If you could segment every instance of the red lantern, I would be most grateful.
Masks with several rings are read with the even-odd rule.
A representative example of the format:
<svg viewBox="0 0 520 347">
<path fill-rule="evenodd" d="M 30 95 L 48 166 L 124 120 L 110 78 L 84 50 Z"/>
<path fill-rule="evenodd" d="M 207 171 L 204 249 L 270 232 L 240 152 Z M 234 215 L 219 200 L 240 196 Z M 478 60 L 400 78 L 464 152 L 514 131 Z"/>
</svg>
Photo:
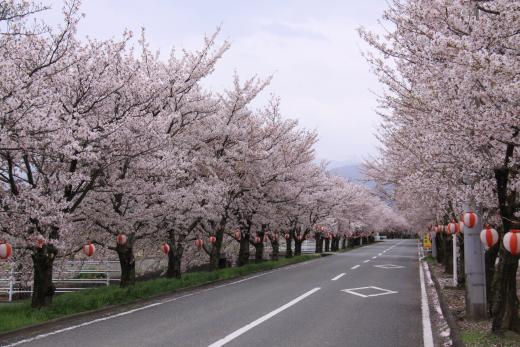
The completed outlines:
<svg viewBox="0 0 520 347">
<path fill-rule="evenodd" d="M 45 238 L 41 235 L 38 235 L 36 238 L 36 245 L 38 248 L 42 248 L 45 244 L 46 242 Z"/>
<path fill-rule="evenodd" d="M 0 241 L 0 259 L 4 260 L 8 258 L 12 255 L 12 247 L 10 243 L 6 242 Z"/>
<path fill-rule="evenodd" d="M 438 224 L 437 226 L 436 224 L 433 228 L 435 233 L 439 232 Z"/>
<path fill-rule="evenodd" d="M 161 250 L 164 254 L 168 254 L 170 250 L 170 246 L 166 242 L 161 245 Z"/>
<path fill-rule="evenodd" d="M 493 229 L 488 225 L 486 225 L 486 228 L 481 231 L 480 235 L 480 239 L 486 248 L 487 249 L 491 248 L 493 246 L 498 242 L 499 238 L 498 232 L 494 229 Z"/>
<path fill-rule="evenodd" d="M 303 240 L 302 239 L 302 236 L 301 235 L 297 235 L 298 242 L 299 241 Z"/>
<path fill-rule="evenodd" d="M 240 230 L 236 230 L 234 234 L 235 239 L 238 241 L 241 239 L 241 234 Z"/>
<path fill-rule="evenodd" d="M 290 238 L 290 234 L 286 233 L 284 236 L 286 240 L 289 240 Z"/>
<path fill-rule="evenodd" d="M 466 212 L 468 213 L 464 213 L 463 218 L 463 220 L 462 220 L 465 226 L 470 229 L 475 227 L 478 221 L 478 217 L 475 213 L 471 212 Z"/>
<path fill-rule="evenodd" d="M 199 238 L 200 239 L 196 239 L 195 242 L 196 247 L 200 250 L 202 248 L 203 244 L 203 240 Z"/>
<path fill-rule="evenodd" d="M 83 250 L 84 254 L 90 257 L 95 253 L 95 248 L 94 244 L 91 243 L 91 241 L 87 241 L 89 242 L 83 246 Z"/>
<path fill-rule="evenodd" d="M 261 241 L 260 237 L 256 236 L 255 239 L 255 243 L 257 244 L 261 242 Z"/>
<path fill-rule="evenodd" d="M 519 254 L 520 252 L 520 230 L 516 229 L 513 229 L 504 235 L 503 242 L 504 246 L 508 252 L 509 252 L 514 256 Z"/>
<path fill-rule="evenodd" d="M 462 220 L 458 222 L 459 228 L 459 232 L 463 233 L 464 231 L 464 224 Z"/>
<path fill-rule="evenodd" d="M 116 238 L 116 243 L 119 245 L 125 245 L 127 241 L 127 236 L 124 234 L 118 234 Z"/>
<path fill-rule="evenodd" d="M 211 244 L 215 244 L 216 242 L 216 237 L 212 235 L 212 237 L 211 235 L 208 239 L 208 242 Z"/>
<path fill-rule="evenodd" d="M 263 241 L 264 243 L 269 241 L 269 235 L 268 234 L 264 234 Z"/>
<path fill-rule="evenodd" d="M 459 224 L 454 221 L 452 221 L 452 222 L 448 224 L 448 228 L 447 229 L 449 234 L 455 234 L 459 232 Z"/>
</svg>

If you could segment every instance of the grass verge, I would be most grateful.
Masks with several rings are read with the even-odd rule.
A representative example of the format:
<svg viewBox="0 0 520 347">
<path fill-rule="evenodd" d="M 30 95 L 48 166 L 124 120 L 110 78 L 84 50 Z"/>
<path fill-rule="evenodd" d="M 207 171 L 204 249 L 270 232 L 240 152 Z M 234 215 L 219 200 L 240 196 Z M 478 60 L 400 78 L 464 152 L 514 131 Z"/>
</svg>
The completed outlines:
<svg viewBox="0 0 520 347">
<path fill-rule="evenodd" d="M 181 279 L 172 279 L 162 278 L 141 282 L 130 288 L 120 288 L 116 286 L 111 286 L 85 290 L 78 292 L 62 294 L 55 297 L 51 306 L 47 308 L 37 310 L 30 308 L 30 300 L 2 305 L 0 307 L 0 333 L 5 333 L 13 330 L 69 315 L 102 308 L 113 305 L 127 304 L 142 299 L 150 298 L 161 294 L 172 293 L 178 290 L 198 286 L 216 281 L 229 279 L 250 274 L 255 272 L 264 271 L 317 258 L 319 255 L 303 255 L 287 259 L 283 258 L 277 261 L 267 261 L 260 263 L 250 264 L 242 267 L 228 268 L 210 272 L 201 272 L 185 273 Z"/>
<path fill-rule="evenodd" d="M 461 330 L 461 338 L 465 346 L 470 347 L 489 347 L 493 346 L 508 347 L 516 347 L 520 345 L 520 335 L 516 334 L 512 332 L 506 332 L 504 336 L 499 336 L 491 334 L 487 332 L 474 330 Z"/>
</svg>

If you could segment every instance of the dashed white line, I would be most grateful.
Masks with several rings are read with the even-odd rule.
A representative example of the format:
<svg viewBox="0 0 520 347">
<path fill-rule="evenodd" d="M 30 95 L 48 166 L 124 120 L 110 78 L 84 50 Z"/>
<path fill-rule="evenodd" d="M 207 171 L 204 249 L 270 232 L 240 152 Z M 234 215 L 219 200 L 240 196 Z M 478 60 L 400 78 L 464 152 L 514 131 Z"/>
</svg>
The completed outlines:
<svg viewBox="0 0 520 347">
<path fill-rule="evenodd" d="M 367 263 L 371 260 L 369 259 L 370 260 L 365 260 L 364 263 Z"/>
<path fill-rule="evenodd" d="M 331 279 L 331 281 L 335 281 L 337 280 L 345 275 L 345 273 L 342 273 L 340 274 L 335 277 Z"/>
<path fill-rule="evenodd" d="M 373 256 L 372 259 L 376 259 L 377 257 L 378 256 Z"/>
<path fill-rule="evenodd" d="M 270 312 L 254 321 L 235 331 L 208 346 L 209 347 L 219 347 L 224 345 L 243 334 L 249 330 L 257 326 L 271 318 L 309 296 L 321 289 L 322 288 L 318 287 L 307 292 L 296 298 L 284 305 L 275 310 Z"/>
<path fill-rule="evenodd" d="M 382 253 L 379 253 L 378 256 L 382 256 Z"/>
<path fill-rule="evenodd" d="M 354 266 L 350 269 L 355 269 L 359 267 L 360 267 L 360 265 L 356 265 Z"/>
</svg>

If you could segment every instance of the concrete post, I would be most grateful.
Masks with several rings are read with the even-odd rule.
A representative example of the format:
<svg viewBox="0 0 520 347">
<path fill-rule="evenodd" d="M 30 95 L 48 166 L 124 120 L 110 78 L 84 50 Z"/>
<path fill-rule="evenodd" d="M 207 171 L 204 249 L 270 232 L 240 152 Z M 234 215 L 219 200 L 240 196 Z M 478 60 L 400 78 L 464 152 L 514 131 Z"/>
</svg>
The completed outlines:
<svg viewBox="0 0 520 347">
<path fill-rule="evenodd" d="M 464 264 L 466 283 L 466 319 L 474 321 L 487 319 L 486 281 L 485 274 L 485 261 L 484 252 L 479 235 L 482 228 L 481 216 L 477 213 L 478 221 L 474 228 L 463 227 L 464 231 Z M 476 210 L 468 207 L 464 209 L 467 212 Z"/>
<path fill-rule="evenodd" d="M 432 257 L 436 259 L 437 258 L 437 254 L 436 239 L 436 233 L 434 233 L 432 239 Z"/>
</svg>

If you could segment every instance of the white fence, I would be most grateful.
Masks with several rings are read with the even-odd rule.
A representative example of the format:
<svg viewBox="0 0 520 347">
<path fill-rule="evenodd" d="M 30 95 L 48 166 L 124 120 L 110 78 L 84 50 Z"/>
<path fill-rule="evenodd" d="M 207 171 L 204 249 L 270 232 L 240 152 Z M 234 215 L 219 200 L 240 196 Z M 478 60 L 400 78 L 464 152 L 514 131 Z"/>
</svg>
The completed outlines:
<svg viewBox="0 0 520 347">
<path fill-rule="evenodd" d="M 66 263 L 67 270 L 62 270 L 55 274 L 59 278 L 53 278 L 53 282 L 56 287 L 56 293 L 60 293 L 71 292 L 91 288 L 97 285 L 103 285 L 108 286 L 112 282 L 117 282 L 121 280 L 113 275 L 116 273 L 119 274 L 121 270 L 108 268 L 115 264 L 119 265 L 119 261 L 70 261 Z M 4 278 L 0 278 L 0 296 L 6 295 L 9 302 L 11 302 L 15 294 L 32 294 L 33 291 L 32 284 L 28 287 L 18 278 L 19 273 L 11 269 Z M 101 275 L 103 278 L 80 278 L 84 274 L 92 276 Z M 84 265 L 97 267 L 99 269 L 83 269 Z"/>
</svg>

